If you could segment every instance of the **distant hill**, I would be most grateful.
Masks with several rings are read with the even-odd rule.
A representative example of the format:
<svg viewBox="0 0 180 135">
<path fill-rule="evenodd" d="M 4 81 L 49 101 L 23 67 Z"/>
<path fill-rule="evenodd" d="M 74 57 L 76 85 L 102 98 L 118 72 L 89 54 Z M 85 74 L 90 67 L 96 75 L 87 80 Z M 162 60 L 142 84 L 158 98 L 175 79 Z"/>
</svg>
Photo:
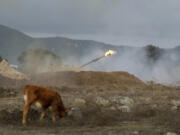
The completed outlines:
<svg viewBox="0 0 180 135">
<path fill-rule="evenodd" d="M 11 63 L 16 63 L 17 65 L 17 57 L 24 51 L 29 48 L 34 47 L 42 47 L 49 50 L 54 52 L 62 57 L 66 59 L 67 58 L 68 60 L 70 56 L 73 56 L 73 59 L 78 59 L 83 56 L 86 55 L 93 53 L 94 50 L 100 50 L 105 51 L 109 49 L 121 50 L 128 47 L 123 46 L 119 47 L 112 45 L 94 41 L 90 40 L 75 40 L 67 38 L 62 37 L 42 38 L 34 38 L 14 29 L 1 25 L 0 26 L 0 56 L 1 54 L 3 58 L 9 59 L 7 60 Z"/>
<path fill-rule="evenodd" d="M 18 57 L 25 51 L 30 48 L 43 48 L 52 52 L 59 56 L 65 64 L 76 67 L 89 61 L 93 59 L 102 56 L 108 49 L 116 50 L 117 54 L 107 58 L 99 61 L 84 68 L 84 69 L 89 70 L 117 71 L 122 70 L 134 74 L 144 80 L 153 80 L 163 82 L 180 82 L 180 45 L 174 48 L 168 49 L 160 48 L 153 45 L 149 45 L 144 47 L 135 47 L 125 46 L 121 45 L 117 46 L 100 42 L 98 42 L 91 40 L 76 40 L 68 38 L 62 37 L 35 38 L 29 36 L 17 30 L 1 25 L 0 26 L 0 57 L 7 59 L 10 64 L 18 64 Z"/>
<path fill-rule="evenodd" d="M 20 53 L 28 47 L 28 45 L 29 45 L 33 42 L 33 38 L 30 37 L 18 31 L 2 25 L 0 25 L 0 55 L 4 58 L 9 59 L 7 60 L 13 63 L 17 63 L 17 56 L 21 54 Z"/>
</svg>

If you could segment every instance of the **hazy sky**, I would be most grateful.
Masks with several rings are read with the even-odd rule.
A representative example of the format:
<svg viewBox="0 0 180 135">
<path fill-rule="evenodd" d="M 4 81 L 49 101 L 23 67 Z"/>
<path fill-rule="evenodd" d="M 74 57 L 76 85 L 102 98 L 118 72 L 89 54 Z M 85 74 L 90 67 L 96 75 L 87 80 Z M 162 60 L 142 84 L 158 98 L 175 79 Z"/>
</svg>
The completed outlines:
<svg viewBox="0 0 180 135">
<path fill-rule="evenodd" d="M 74 38 L 83 39 L 89 39 L 101 41 L 118 45 L 144 46 L 148 44 L 153 44 L 162 47 L 172 47 L 180 45 L 180 0 L 0 0 L 0 24 L 12 27 L 21 31 L 29 34 L 32 36 L 66 36 Z"/>
</svg>

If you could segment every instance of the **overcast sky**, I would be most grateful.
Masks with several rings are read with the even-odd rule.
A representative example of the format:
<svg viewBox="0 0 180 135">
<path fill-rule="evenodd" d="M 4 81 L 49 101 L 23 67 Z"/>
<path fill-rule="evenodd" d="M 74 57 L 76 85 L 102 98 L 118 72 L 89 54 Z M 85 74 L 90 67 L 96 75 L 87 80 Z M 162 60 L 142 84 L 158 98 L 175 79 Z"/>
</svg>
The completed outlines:
<svg viewBox="0 0 180 135">
<path fill-rule="evenodd" d="M 19 30 L 26 33 L 30 34 L 32 36 L 64 36 L 81 39 L 89 39 L 101 41 L 118 45 L 143 46 L 149 44 L 153 44 L 162 47 L 172 47 L 180 45 L 180 0 L 0 0 L 0 24 L 6 25 Z"/>
</svg>

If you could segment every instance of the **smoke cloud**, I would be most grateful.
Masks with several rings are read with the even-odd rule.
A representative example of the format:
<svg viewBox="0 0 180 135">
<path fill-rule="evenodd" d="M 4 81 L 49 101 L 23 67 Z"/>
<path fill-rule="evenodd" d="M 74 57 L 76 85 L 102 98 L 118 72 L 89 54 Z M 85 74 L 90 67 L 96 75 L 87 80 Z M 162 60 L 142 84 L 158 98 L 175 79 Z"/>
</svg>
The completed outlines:
<svg viewBox="0 0 180 135">
<path fill-rule="evenodd" d="M 103 58 L 80 69 L 79 67 L 84 64 L 96 58 L 102 57 L 107 50 L 105 49 L 96 48 L 86 49 L 86 53 L 79 54 L 76 58 L 73 51 L 73 53 L 70 52 L 74 50 L 68 51 L 68 55 L 64 56 L 56 52 L 46 50 L 44 45 L 44 47 L 37 43 L 33 45 L 37 47 L 32 47 L 26 51 L 26 55 L 22 53 L 21 57 L 23 62 L 23 71 L 29 74 L 35 73 L 52 72 L 66 70 L 72 70 L 76 69 L 81 70 L 104 71 L 108 72 L 115 71 L 125 71 L 135 75 L 139 78 L 144 81 L 154 81 L 158 83 L 170 84 L 174 84 L 178 85 L 180 82 L 180 62 L 179 47 L 174 48 L 170 49 L 164 49 L 151 45 L 143 47 L 128 47 L 126 46 L 118 48 L 119 47 L 113 48 L 117 53 L 113 55 L 107 57 L 103 57 Z"/>
<path fill-rule="evenodd" d="M 82 69 L 84 69 L 84 70 L 105 71 L 109 72 L 110 71 L 126 71 L 130 73 L 135 75 L 144 81 L 154 81 L 158 83 L 171 84 L 179 84 L 180 80 L 180 67 L 179 60 L 180 62 L 180 57 L 178 54 L 178 50 L 176 53 L 175 49 L 164 49 L 158 48 L 154 46 L 145 46 L 147 47 L 139 48 L 131 48 L 117 51 L 117 54 L 101 59 L 98 61 L 88 65 Z M 89 61 L 102 55 L 103 55 L 104 51 L 105 50 L 99 50 L 95 49 L 94 52 L 89 55 L 82 57 L 81 62 L 81 64 L 87 63 Z M 152 47 L 155 50 L 151 50 Z"/>
</svg>

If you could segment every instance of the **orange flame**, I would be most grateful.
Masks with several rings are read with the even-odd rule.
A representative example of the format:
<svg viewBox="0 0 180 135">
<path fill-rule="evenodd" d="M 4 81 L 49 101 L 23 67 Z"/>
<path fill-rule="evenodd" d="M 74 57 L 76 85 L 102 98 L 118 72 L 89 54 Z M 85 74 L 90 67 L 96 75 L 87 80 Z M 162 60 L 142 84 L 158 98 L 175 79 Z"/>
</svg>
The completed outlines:
<svg viewBox="0 0 180 135">
<path fill-rule="evenodd" d="M 104 55 L 105 56 L 107 56 L 112 55 L 116 53 L 116 51 L 112 50 L 107 51 Z"/>
</svg>

